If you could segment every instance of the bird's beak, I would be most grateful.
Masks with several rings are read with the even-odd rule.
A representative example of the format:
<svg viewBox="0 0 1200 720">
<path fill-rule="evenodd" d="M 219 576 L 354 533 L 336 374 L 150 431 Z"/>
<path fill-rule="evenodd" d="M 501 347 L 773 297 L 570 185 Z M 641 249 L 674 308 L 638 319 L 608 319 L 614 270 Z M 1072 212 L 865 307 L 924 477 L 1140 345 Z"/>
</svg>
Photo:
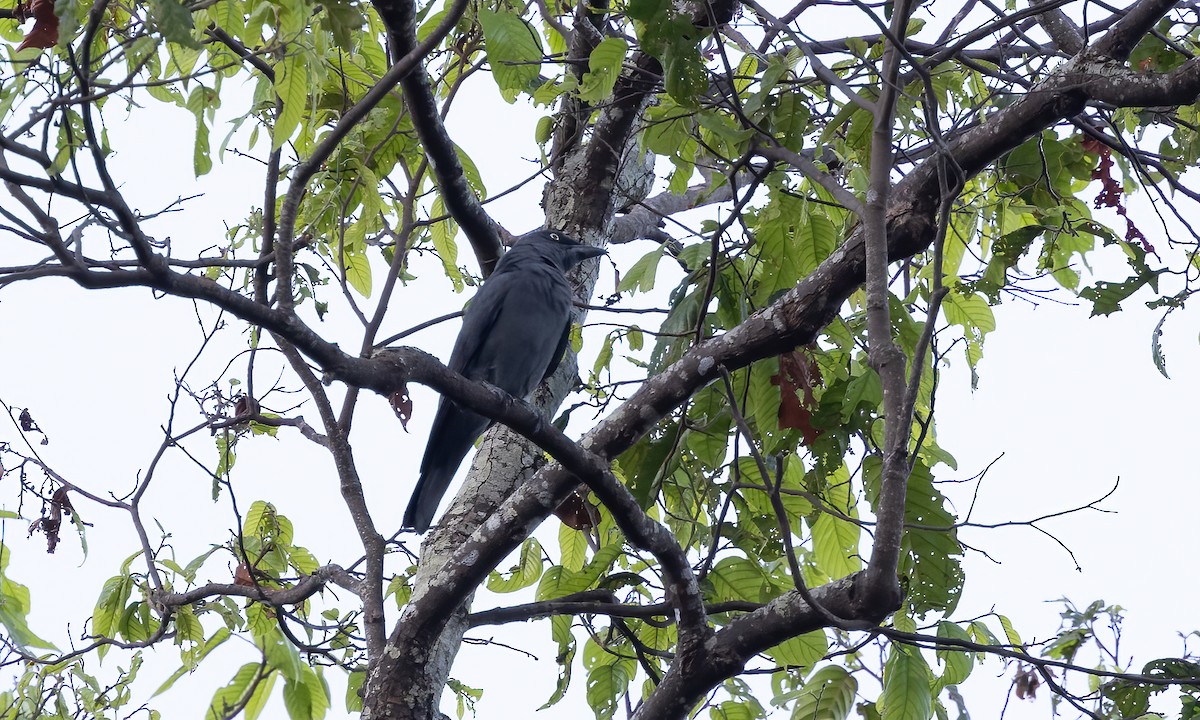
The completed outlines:
<svg viewBox="0 0 1200 720">
<path fill-rule="evenodd" d="M 603 255 L 607 255 L 607 250 L 603 248 L 599 247 L 581 244 L 578 248 L 574 249 L 574 253 L 576 257 L 575 263 L 581 262 L 587 259 Z"/>
</svg>

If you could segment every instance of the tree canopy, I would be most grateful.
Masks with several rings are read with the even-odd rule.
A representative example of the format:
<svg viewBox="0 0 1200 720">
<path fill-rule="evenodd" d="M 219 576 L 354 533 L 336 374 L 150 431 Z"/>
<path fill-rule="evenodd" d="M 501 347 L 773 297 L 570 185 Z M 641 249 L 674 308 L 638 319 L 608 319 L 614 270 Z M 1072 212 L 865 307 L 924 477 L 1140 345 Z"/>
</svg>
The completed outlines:
<svg viewBox="0 0 1200 720">
<path fill-rule="evenodd" d="M 131 466 L 62 472 L 79 444 L 38 415 L 38 389 L 0 380 L 12 427 L 0 433 L 2 515 L 12 528 L 0 545 L 1 660 L 14 681 L 0 696 L 0 717 L 258 717 L 276 696 L 293 720 L 356 712 L 373 719 L 439 717 L 444 695 L 482 713 L 500 713 L 450 670 L 469 630 L 525 620 L 555 643 L 551 707 L 579 688 L 596 717 L 711 718 L 944 718 L 996 711 L 969 707 L 958 689 L 986 657 L 1007 661 L 1017 699 L 1049 692 L 1062 712 L 1096 718 L 1148 717 L 1164 698 L 1186 718 L 1200 717 L 1200 660 L 1190 654 L 1133 662 L 1108 644 L 1123 611 L 1102 602 L 1065 606 L 1059 635 L 1034 644 L 1002 612 L 960 617 L 969 510 L 949 502 L 949 483 L 983 481 L 940 443 L 935 420 L 940 377 L 949 363 L 979 366 L 1000 304 L 1047 297 L 1079 300 L 1103 317 L 1141 303 L 1156 311 L 1145 372 L 1170 372 L 1160 341 L 1168 317 L 1185 309 L 1200 275 L 1200 236 L 1189 221 L 1200 198 L 1200 9 L 1180 0 L 1006 2 L 635 0 L 562 3 L 258 0 L 30 0 L 0 9 L 0 177 L 7 197 L 0 205 L 0 299 L 47 284 L 72 300 L 126 290 L 123 315 L 75 347 L 75 372 L 88 374 L 112 357 L 170 390 L 125 428 Z M 461 307 L 516 235 L 541 225 L 613 251 L 615 262 L 588 261 L 571 276 L 578 308 L 568 358 L 528 402 L 453 374 L 421 345 L 441 306 Z M 461 488 L 424 539 L 400 531 L 402 504 L 418 473 L 416 456 L 369 462 L 434 403 L 421 384 L 493 420 Z M 118 558 L 95 587 L 54 577 L 95 602 L 89 615 L 64 618 L 69 647 L 29 619 L 44 578 L 10 575 L 13 558 L 89 542 Z M 183 187 L 152 207 L 138 193 L 157 189 L 155 138 L 188 151 L 196 188 L 237 188 L 216 206 Z M 464 149 L 463 134 L 498 138 L 504 103 L 520 108 L 526 145 L 491 147 L 486 167 Z M 153 349 L 183 326 L 194 340 L 183 363 L 104 341 L 136 329 Z M 189 674 L 209 679 L 204 705 L 181 710 L 159 704 Z M 301 493 L 349 522 L 294 522 L 280 507 Z M 50 334 L 72 311 L 67 302 L 0 310 L 36 316 Z M 251 470 L 239 455 L 304 461 L 303 477 Z M 138 676 L 150 656 L 178 660 L 165 682 Z M 514 598 L 500 608 L 472 602 L 480 589 Z M 219 659 L 230 643 L 251 649 L 235 667 Z M 84 407 L 89 424 L 112 423 L 110 408 Z M 336 555 L 313 550 L 343 528 Z"/>
</svg>

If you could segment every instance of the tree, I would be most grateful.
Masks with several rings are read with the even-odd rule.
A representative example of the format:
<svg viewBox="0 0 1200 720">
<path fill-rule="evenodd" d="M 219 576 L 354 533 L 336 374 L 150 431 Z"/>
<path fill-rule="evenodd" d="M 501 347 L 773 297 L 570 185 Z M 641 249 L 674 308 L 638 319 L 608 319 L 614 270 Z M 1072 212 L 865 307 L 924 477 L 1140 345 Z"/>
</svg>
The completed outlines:
<svg viewBox="0 0 1200 720">
<path fill-rule="evenodd" d="M 987 4 L 683 2 L 537 4 L 261 1 L 115 3 L 30 0 L 0 19 L 9 47 L 0 94 L 0 175 L 11 201 L 0 207 L 7 244 L 0 291 L 64 279 L 91 291 L 136 287 L 192 302 L 201 335 L 195 361 L 177 373 L 160 444 L 131 490 L 64 477 L 41 452 L 36 406 L 8 406 L 16 428 L 0 446 L 7 495 L 53 551 L 67 522 L 110 508 L 133 530 L 138 549 L 105 584 L 69 652 L 52 646 L 29 625 L 30 590 L 6 574 L 0 587 L 8 664 L 20 670 L 0 706 L 7 717 L 108 717 L 130 700 L 144 649 L 175 643 L 182 661 L 166 688 L 233 636 L 248 639 L 259 658 L 233 671 L 211 699 L 210 717 L 257 716 L 278 680 L 291 717 L 323 717 L 331 703 L 326 675 L 348 676 L 348 707 L 372 718 L 433 717 L 450 682 L 450 668 L 468 626 L 548 617 L 561 662 L 557 703 L 582 658 L 590 706 L 605 718 L 625 704 L 636 718 L 681 718 L 706 704 L 714 717 L 763 717 L 766 691 L 745 673 L 771 669 L 774 699 L 799 717 L 945 718 L 978 658 L 1011 659 L 1019 697 L 1044 686 L 1082 715 L 1138 717 L 1161 692 L 1180 696 L 1186 718 L 1200 710 L 1200 664 L 1187 656 L 1124 668 L 1115 654 L 1097 669 L 1075 663 L 1115 607 L 1069 608 L 1063 632 L 1044 647 L 1027 646 L 1004 616 L 962 620 L 953 614 L 964 580 L 959 516 L 940 489 L 957 464 L 936 439 L 934 409 L 940 369 L 952 354 L 974 367 L 995 324 L 991 307 L 1054 284 L 1107 316 L 1140 290 L 1165 317 L 1188 302 L 1200 267 L 1200 240 L 1185 220 L 1199 196 L 1186 175 L 1199 157 L 1200 37 L 1194 4 L 1140 0 L 1123 9 L 1072 2 Z M 595 262 L 574 276 L 580 311 L 615 313 L 610 333 L 588 335 L 590 369 L 565 361 L 530 405 L 454 375 L 430 355 L 383 333 L 415 290 L 476 283 L 457 255 L 463 237 L 485 277 L 512 233 L 491 216 L 481 173 L 445 129 L 487 72 L 505 100 L 545 112 L 533 130 L 542 152 L 526 183 L 541 190 L 546 225 L 598 246 L 650 241 L 654 250 L 620 272 L 619 296 L 594 306 Z M 399 430 L 357 423 L 379 394 L 407 421 L 415 382 L 502 423 L 486 436 L 462 489 L 422 545 L 398 533 L 401 505 L 374 507 L 363 488 L 361 449 Z M 109 134 L 125 112 L 135 122 L 153 102 L 184 108 L 194 116 L 194 174 L 247 172 L 249 157 L 263 197 L 246 218 L 229 214 L 226 238 L 173 242 L 164 220 L 188 217 L 193 199 L 142 212 L 121 175 Z M 294 526 L 267 497 L 248 501 L 234 461 L 264 435 L 280 438 L 275 453 L 309 442 L 325 451 L 324 482 L 303 493 L 338 493 L 358 532 L 355 552 L 320 561 L 299 542 L 321 529 Z M 163 485 L 162 458 L 190 459 L 238 520 L 197 557 L 175 557 L 171 536 L 188 515 L 147 517 L 144 499 Z M 1140 189 L 1183 228 L 1154 243 L 1125 198 Z M 484 585 L 499 593 L 537 587 L 531 602 L 480 612 L 471 598 Z M 1128 274 L 1105 279 L 1080 271 L 1105 246 L 1119 249 Z M 660 265 L 683 271 L 658 314 L 630 304 L 654 301 Z M 125 664 L 111 685 L 95 679 L 96 663 L 117 647 Z M 211 129 L 229 107 L 237 119 L 214 162 Z M 557 549 L 531 536 L 553 511 L 561 518 Z M 571 412 L 587 406 L 605 417 L 590 426 Z M 416 461 L 402 460 L 394 476 L 415 480 Z M 814 40 L 831 18 L 845 37 Z M 1097 680 L 1084 691 L 1066 681 L 1082 672 Z"/>
</svg>

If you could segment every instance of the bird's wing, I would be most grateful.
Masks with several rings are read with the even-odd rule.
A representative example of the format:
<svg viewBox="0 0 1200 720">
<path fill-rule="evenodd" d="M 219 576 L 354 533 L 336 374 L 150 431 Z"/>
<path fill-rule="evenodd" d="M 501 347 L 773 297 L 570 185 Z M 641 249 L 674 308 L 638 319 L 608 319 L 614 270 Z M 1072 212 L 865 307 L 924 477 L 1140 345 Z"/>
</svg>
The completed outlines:
<svg viewBox="0 0 1200 720">
<path fill-rule="evenodd" d="M 559 342 L 541 379 L 545 380 L 556 370 L 565 354 L 565 350 L 569 341 L 571 326 L 569 318 L 563 329 Z"/>
<path fill-rule="evenodd" d="M 494 274 L 481 288 L 465 311 L 463 322 L 448 364 L 448 368 L 473 380 L 486 379 L 478 375 L 478 370 L 486 364 L 486 359 L 480 357 L 489 339 L 492 330 L 503 311 L 507 300 L 518 283 L 512 273 Z"/>
</svg>

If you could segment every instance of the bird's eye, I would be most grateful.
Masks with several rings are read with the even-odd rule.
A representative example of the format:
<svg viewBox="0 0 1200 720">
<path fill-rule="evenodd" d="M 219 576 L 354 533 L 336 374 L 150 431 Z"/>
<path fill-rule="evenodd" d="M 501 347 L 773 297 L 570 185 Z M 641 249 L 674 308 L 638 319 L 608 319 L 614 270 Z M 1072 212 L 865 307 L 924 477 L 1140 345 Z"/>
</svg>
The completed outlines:
<svg viewBox="0 0 1200 720">
<path fill-rule="evenodd" d="M 550 234 L 550 238 L 555 241 L 560 241 L 560 237 L 558 233 L 553 232 L 551 233 Z"/>
</svg>

